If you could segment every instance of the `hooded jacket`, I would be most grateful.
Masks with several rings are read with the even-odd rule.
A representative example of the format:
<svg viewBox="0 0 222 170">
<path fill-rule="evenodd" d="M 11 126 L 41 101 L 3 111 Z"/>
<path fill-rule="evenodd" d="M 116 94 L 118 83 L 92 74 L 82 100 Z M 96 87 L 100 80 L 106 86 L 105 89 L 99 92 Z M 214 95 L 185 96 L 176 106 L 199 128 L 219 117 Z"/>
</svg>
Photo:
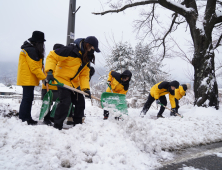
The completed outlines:
<svg viewBox="0 0 222 170">
<path fill-rule="evenodd" d="M 64 47 L 64 45 L 62 44 L 56 44 L 53 46 L 53 50 L 54 50 Z M 48 85 L 49 89 L 52 90 L 58 90 L 57 86 Z M 42 85 L 42 89 L 47 89 L 45 85 L 43 83 Z M 46 75 L 47 77 L 47 72 Z M 54 81 L 54 83 L 55 83 L 55 82 Z"/>
<path fill-rule="evenodd" d="M 112 71 L 109 73 L 108 80 L 106 81 L 111 82 L 111 88 L 113 93 L 125 94 L 125 96 L 127 92 L 129 87 L 129 83 L 131 79 L 132 75 L 132 73 L 128 70 L 126 70 L 121 74 L 114 71 Z M 125 81 L 126 82 L 122 81 L 122 77 L 125 76 L 129 77 L 129 80 Z M 108 87 L 106 91 L 107 92 L 111 92 L 110 88 Z"/>
<path fill-rule="evenodd" d="M 46 60 L 46 67 L 45 69 L 47 73 L 50 70 L 54 71 L 53 72 L 54 77 L 60 82 L 72 87 L 76 88 L 80 85 L 81 90 L 85 91 L 90 89 L 89 80 L 89 74 L 90 70 L 88 66 L 87 67 L 88 63 L 83 63 L 82 57 L 84 53 L 82 49 L 82 41 L 81 41 L 77 44 L 70 44 L 67 46 L 65 46 L 50 52 Z"/>
<path fill-rule="evenodd" d="M 179 100 L 184 96 L 186 95 L 187 86 L 185 85 L 181 85 L 181 87 L 180 85 L 178 89 L 175 89 L 175 97 L 178 101 Z"/>
<path fill-rule="evenodd" d="M 150 91 L 150 95 L 156 100 L 160 98 L 160 96 L 165 96 L 163 95 L 169 94 L 169 98 L 171 105 L 172 108 L 175 108 L 176 107 L 175 100 L 175 94 L 174 90 L 171 90 L 171 86 L 173 86 L 177 88 L 178 88 L 179 84 L 177 81 L 168 82 L 164 81 L 159 83 L 158 83 L 153 86 Z"/>
<path fill-rule="evenodd" d="M 25 41 L 23 45 L 21 47 L 22 50 L 21 50 L 19 58 L 18 70 L 17 79 L 17 85 L 22 86 L 37 86 L 39 85 L 39 81 L 45 79 L 46 77 L 43 72 L 42 69 L 42 58 L 41 60 L 38 56 L 38 52 L 36 50 L 29 42 Z"/>
</svg>

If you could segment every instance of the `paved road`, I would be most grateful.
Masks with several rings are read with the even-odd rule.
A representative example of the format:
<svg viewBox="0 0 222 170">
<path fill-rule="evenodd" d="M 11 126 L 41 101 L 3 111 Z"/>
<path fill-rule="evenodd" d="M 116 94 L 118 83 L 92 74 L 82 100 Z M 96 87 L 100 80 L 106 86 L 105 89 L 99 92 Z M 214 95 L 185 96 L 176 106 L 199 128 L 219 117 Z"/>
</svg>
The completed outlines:
<svg viewBox="0 0 222 170">
<path fill-rule="evenodd" d="M 209 155 L 211 156 L 207 156 L 190 160 L 183 162 L 175 164 L 168 165 L 158 169 L 159 170 L 182 170 L 184 166 L 185 167 L 191 167 L 202 170 L 222 170 L 222 157 L 218 157 L 217 155 Z"/>
<path fill-rule="evenodd" d="M 175 156 L 176 159 L 172 161 L 162 163 L 163 167 L 158 169 L 159 170 L 181 170 L 186 169 L 183 167 L 191 167 L 202 170 L 222 170 L 222 142 L 218 142 L 220 143 L 214 143 L 214 144 L 197 147 L 187 149 L 181 152 L 174 152 Z"/>
</svg>

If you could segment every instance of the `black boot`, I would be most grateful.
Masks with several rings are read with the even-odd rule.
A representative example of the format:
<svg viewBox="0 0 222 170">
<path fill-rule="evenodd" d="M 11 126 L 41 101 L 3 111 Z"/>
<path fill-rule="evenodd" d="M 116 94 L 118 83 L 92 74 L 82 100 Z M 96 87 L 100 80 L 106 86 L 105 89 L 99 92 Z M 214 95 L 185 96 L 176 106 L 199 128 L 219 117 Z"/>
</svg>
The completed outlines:
<svg viewBox="0 0 222 170">
<path fill-rule="evenodd" d="M 82 124 L 82 117 L 73 117 L 74 125 L 75 126 L 77 124 Z"/>
<path fill-rule="evenodd" d="M 27 124 L 30 125 L 37 125 L 38 122 L 33 120 L 34 119 L 29 119 L 31 120 L 27 120 Z"/>
<path fill-rule="evenodd" d="M 166 118 L 161 115 L 157 115 L 157 118 Z"/>
<path fill-rule="evenodd" d="M 52 121 L 51 123 L 50 119 L 44 118 L 43 123 L 49 126 L 52 126 Z"/>
<path fill-rule="evenodd" d="M 105 110 L 104 111 L 104 120 L 108 119 L 109 115 L 109 111 Z"/>
<path fill-rule="evenodd" d="M 176 116 L 176 114 L 174 112 L 170 112 L 170 116 Z"/>
</svg>

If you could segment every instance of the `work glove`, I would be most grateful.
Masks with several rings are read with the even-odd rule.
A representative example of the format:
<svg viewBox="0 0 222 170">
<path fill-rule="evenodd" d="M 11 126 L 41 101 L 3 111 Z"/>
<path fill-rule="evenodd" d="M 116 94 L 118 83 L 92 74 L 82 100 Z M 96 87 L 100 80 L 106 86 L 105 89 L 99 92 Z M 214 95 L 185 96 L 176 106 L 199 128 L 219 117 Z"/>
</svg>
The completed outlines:
<svg viewBox="0 0 222 170">
<path fill-rule="evenodd" d="M 46 79 L 42 80 L 42 82 L 44 85 L 45 87 L 46 85 L 48 82 L 48 81 L 49 80 Z"/>
<path fill-rule="evenodd" d="M 176 114 L 176 109 L 174 108 L 175 109 L 171 109 L 170 116 L 176 116 L 175 112 Z"/>
<path fill-rule="evenodd" d="M 175 108 L 171 109 L 173 113 L 176 113 L 177 112 Z"/>
<path fill-rule="evenodd" d="M 54 77 L 52 73 L 54 71 L 50 70 L 47 74 L 47 78 L 46 78 L 49 83 L 51 81 L 49 80 L 54 81 Z"/>
<path fill-rule="evenodd" d="M 87 97 L 91 99 L 91 94 L 90 90 L 87 90 L 86 89 L 85 93 L 89 94 L 84 96 Z"/>
<path fill-rule="evenodd" d="M 156 104 L 161 104 L 160 100 L 158 98 L 156 101 Z"/>
</svg>

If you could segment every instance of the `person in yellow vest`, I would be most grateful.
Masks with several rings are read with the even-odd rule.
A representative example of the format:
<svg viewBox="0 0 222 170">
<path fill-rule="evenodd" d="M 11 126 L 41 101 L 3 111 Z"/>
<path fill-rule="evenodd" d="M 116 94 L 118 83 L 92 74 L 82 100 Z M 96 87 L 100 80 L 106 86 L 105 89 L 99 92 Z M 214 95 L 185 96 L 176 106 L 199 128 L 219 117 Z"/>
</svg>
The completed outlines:
<svg viewBox="0 0 222 170">
<path fill-rule="evenodd" d="M 131 79 L 132 75 L 132 74 L 129 70 L 125 70 L 122 74 L 116 72 L 112 70 L 112 71 L 109 72 L 108 80 L 107 80 L 109 85 L 111 88 L 110 90 L 109 86 L 106 91 L 107 92 L 111 92 L 115 93 L 124 94 L 126 95 L 127 92 L 129 87 L 129 83 Z M 105 110 L 104 111 L 104 120 L 108 119 L 109 115 L 109 111 Z"/>
<path fill-rule="evenodd" d="M 31 38 L 30 38 L 26 41 L 24 43 L 21 47 L 22 51 L 20 52 L 18 68 L 17 80 L 17 84 L 18 86 L 22 86 L 23 90 L 23 95 L 19 110 L 19 117 L 23 122 L 26 121 L 28 125 L 35 125 L 39 122 L 33 120 L 31 116 L 31 111 L 32 103 L 34 96 L 34 87 L 39 85 L 39 81 L 42 80 L 46 79 L 46 77 L 42 70 L 42 63 L 44 56 L 44 41 L 46 41 L 44 38 L 44 33 L 39 31 L 34 31 Z"/>
<path fill-rule="evenodd" d="M 171 105 L 173 113 L 174 112 L 176 112 L 175 94 L 174 90 L 178 88 L 179 86 L 179 82 L 177 81 L 172 81 L 170 82 L 164 81 L 161 82 L 156 84 L 151 88 L 150 93 L 146 102 L 141 112 L 141 114 L 142 116 L 146 114 L 146 112 L 147 112 L 154 101 L 155 99 L 157 104 L 162 104 L 166 106 L 167 105 L 167 101 L 165 95 L 168 94 L 169 94 L 169 98 Z M 165 109 L 165 107 L 161 106 L 159 111 L 157 115 L 157 118 L 164 118 L 162 115 Z"/>
<path fill-rule="evenodd" d="M 58 90 L 56 86 L 48 85 L 50 91 L 51 90 L 53 94 L 53 101 L 57 101 L 56 100 L 58 97 Z M 54 121 L 53 118 L 50 117 L 50 115 L 51 111 L 50 110 L 44 118 L 43 121 L 44 124 L 49 125 L 51 126 L 53 121 Z M 44 97 L 47 92 L 46 86 L 43 84 L 42 85 L 41 99 L 43 100 Z M 65 46 L 61 44 L 56 44 L 53 46 L 53 50 L 59 49 L 60 48 Z"/>
<path fill-rule="evenodd" d="M 77 88 L 80 86 L 80 89 L 88 94 L 88 96 L 85 96 L 91 98 L 90 86 L 89 81 L 89 74 L 90 70 L 88 66 L 90 62 L 94 63 L 95 59 L 94 51 L 100 52 L 98 46 L 98 42 L 97 38 L 93 36 L 90 36 L 86 38 L 80 38 L 76 40 L 72 43 L 67 46 L 60 48 L 50 52 L 46 60 L 46 67 L 45 69 L 47 73 L 47 81 L 49 82 L 50 80 L 54 81 L 54 77 L 60 82 L 72 87 Z M 57 107 L 55 112 L 54 121 L 54 128 L 61 130 L 63 126 L 63 123 L 66 118 L 68 114 L 69 107 L 72 101 L 75 106 L 73 120 L 75 124 L 82 124 L 82 117 L 84 116 L 85 104 L 84 96 L 81 94 L 72 91 L 68 89 L 58 87 L 59 97 L 60 102 Z"/>
<path fill-rule="evenodd" d="M 180 106 L 179 105 L 179 101 L 182 97 L 186 95 L 186 91 L 191 88 L 191 85 L 187 83 L 188 84 L 184 84 L 180 85 L 178 89 L 175 89 L 175 97 L 176 109 L 175 107 L 176 113 L 178 113 L 178 110 Z M 174 112 L 170 112 L 170 116 L 177 116 Z"/>
</svg>

